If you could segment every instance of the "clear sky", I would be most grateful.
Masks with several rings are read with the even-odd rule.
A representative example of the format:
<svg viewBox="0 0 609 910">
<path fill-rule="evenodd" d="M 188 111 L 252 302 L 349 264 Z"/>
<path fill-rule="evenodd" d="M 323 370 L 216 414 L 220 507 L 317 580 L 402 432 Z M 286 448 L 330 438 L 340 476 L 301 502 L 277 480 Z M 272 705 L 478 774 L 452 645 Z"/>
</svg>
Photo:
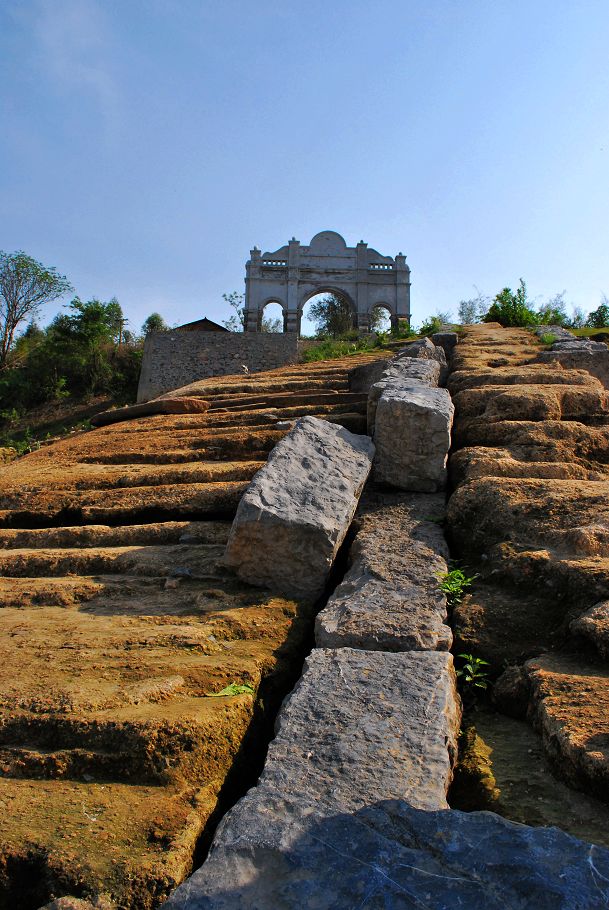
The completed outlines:
<svg viewBox="0 0 609 910">
<path fill-rule="evenodd" d="M 524 277 L 533 296 L 547 297 L 566 288 L 568 301 L 592 310 L 609 290 L 609 7 L 607 0 L 315 0 L 296 3 L 284 0 L 0 0 L 0 250 L 23 250 L 68 275 L 82 299 L 118 297 L 134 329 L 155 309 L 171 323 L 226 316 L 221 293 L 243 289 L 244 265 L 253 244 L 272 252 L 294 235 L 305 244 L 318 230 L 335 229 L 351 244 L 363 239 L 384 254 L 406 253 L 412 270 L 413 322 L 439 310 L 455 310 L 459 299 L 474 296 L 474 285 L 490 295 Z"/>
</svg>

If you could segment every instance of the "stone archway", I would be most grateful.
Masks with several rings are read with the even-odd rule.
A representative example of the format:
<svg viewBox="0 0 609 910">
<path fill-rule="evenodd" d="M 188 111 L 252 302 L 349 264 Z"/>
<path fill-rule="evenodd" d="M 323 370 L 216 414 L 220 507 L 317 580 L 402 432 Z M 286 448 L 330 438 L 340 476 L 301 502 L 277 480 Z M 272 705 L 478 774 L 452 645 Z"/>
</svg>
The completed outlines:
<svg viewBox="0 0 609 910">
<path fill-rule="evenodd" d="M 368 331 L 371 308 L 379 304 L 387 305 L 395 320 L 410 320 L 410 270 L 402 252 L 393 257 L 382 255 L 362 241 L 350 248 L 341 235 L 333 231 L 322 231 L 314 236 L 307 247 L 294 238 L 274 252 L 262 253 L 256 246 L 251 252 L 251 257 L 246 264 L 246 294 L 245 303 L 246 331 L 260 331 L 260 311 L 270 300 L 277 301 L 282 305 L 285 315 L 285 331 L 298 332 L 303 301 L 325 290 L 345 295 L 353 302 L 357 329 Z"/>
</svg>

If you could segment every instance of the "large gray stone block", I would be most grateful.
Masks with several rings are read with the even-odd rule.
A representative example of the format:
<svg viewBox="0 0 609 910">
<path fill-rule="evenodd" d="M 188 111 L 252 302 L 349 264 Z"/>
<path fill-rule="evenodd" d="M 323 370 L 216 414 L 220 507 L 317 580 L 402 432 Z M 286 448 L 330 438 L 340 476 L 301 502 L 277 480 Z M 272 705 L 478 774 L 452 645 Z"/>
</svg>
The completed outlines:
<svg viewBox="0 0 609 910">
<path fill-rule="evenodd" d="M 409 343 L 397 353 L 396 359 L 413 358 L 434 360 L 440 364 L 440 383 L 444 384 L 448 374 L 447 361 L 445 351 L 441 346 L 437 346 L 428 338 Z"/>
<path fill-rule="evenodd" d="M 369 437 L 355 435 L 341 427 L 313 417 L 305 417 L 298 421 L 292 431 L 274 447 L 266 465 L 256 474 L 241 500 L 232 527 L 225 555 L 225 563 L 234 569 L 241 579 L 255 585 L 268 587 L 290 597 L 301 599 L 315 599 L 322 593 L 333 561 L 349 527 L 372 462 L 374 447 Z"/>
<path fill-rule="evenodd" d="M 371 386 L 368 394 L 367 411 L 367 424 L 369 436 L 373 434 L 378 401 L 386 388 L 402 387 L 408 387 L 419 384 L 431 387 L 437 387 L 440 379 L 440 366 L 437 361 L 430 360 L 405 358 L 391 361 L 383 372 L 379 381 Z"/>
<path fill-rule="evenodd" d="M 391 651 L 422 650 L 448 650 L 452 643 L 452 632 L 447 624 L 447 602 L 439 587 L 439 575 L 447 571 L 448 550 L 440 525 L 445 509 L 444 496 L 440 494 L 392 494 L 381 498 L 381 502 L 361 505 L 357 521 L 357 533 L 350 551 L 351 565 L 344 579 L 316 618 L 315 633 L 317 647 L 347 647 Z"/>
<path fill-rule="evenodd" d="M 279 793 L 314 793 L 316 798 L 341 811 L 350 811 L 388 797 L 404 798 L 417 807 L 429 809 L 446 807 L 446 792 L 451 781 L 460 719 L 460 706 L 451 654 L 444 652 L 385 653 L 347 649 L 315 649 L 307 659 L 302 677 L 280 711 L 260 783 Z"/>
<path fill-rule="evenodd" d="M 428 388 L 420 385 L 409 388 L 386 388 L 378 401 L 375 418 L 374 440 L 376 447 L 374 466 L 374 480 L 389 484 L 400 489 L 425 492 L 432 492 L 442 489 L 446 482 L 446 464 L 450 443 L 454 409 L 448 390 Z"/>
<path fill-rule="evenodd" d="M 555 828 L 533 828 L 508 821 L 490 812 L 422 811 L 396 800 L 381 801 L 352 813 L 333 812 L 317 804 L 312 793 L 306 801 L 271 792 L 268 788 L 254 788 L 221 825 L 207 862 L 173 894 L 165 910 L 353 910 L 573 910 L 605 910 L 609 904 L 609 850 L 582 842 Z"/>
</svg>

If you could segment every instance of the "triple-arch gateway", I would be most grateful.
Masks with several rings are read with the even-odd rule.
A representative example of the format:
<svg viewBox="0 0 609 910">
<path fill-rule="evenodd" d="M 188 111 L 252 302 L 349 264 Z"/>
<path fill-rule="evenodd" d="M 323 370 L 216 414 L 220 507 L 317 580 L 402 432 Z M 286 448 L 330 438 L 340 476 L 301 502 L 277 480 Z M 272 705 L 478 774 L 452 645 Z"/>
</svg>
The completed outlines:
<svg viewBox="0 0 609 910">
<path fill-rule="evenodd" d="M 270 303 L 278 303 L 283 310 L 283 331 L 299 333 L 304 306 L 310 298 L 320 293 L 332 293 L 347 301 L 352 310 L 354 327 L 363 332 L 369 331 L 371 315 L 376 307 L 385 307 L 390 313 L 392 326 L 397 326 L 400 320 L 410 321 L 410 269 L 403 254 L 399 253 L 394 257 L 382 255 L 362 241 L 353 247 L 348 247 L 343 237 L 334 231 L 322 231 L 314 236 L 307 247 L 294 238 L 276 251 L 262 253 L 256 246 L 251 252 L 251 257 L 246 264 L 245 332 L 260 332 L 264 307 Z"/>
</svg>

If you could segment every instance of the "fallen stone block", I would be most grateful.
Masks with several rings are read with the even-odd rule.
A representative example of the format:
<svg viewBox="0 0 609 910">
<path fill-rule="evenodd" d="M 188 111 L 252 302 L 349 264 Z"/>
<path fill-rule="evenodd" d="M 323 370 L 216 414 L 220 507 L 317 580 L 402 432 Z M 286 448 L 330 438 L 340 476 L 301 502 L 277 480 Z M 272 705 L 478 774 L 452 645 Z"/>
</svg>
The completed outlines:
<svg viewBox="0 0 609 910">
<path fill-rule="evenodd" d="M 451 654 L 444 652 L 387 653 L 345 649 L 315 649 L 307 659 L 302 677 L 280 711 L 260 782 L 278 793 L 315 793 L 317 798 L 339 811 L 350 811 L 386 797 L 402 798 L 424 809 L 444 808 L 454 763 L 461 712 Z"/>
<path fill-rule="evenodd" d="M 374 463 L 374 479 L 378 482 L 389 484 L 400 489 L 424 492 L 434 492 L 444 488 L 446 481 L 446 466 L 451 436 L 454 408 L 447 390 L 414 386 L 410 388 L 386 388 L 378 401 L 374 424 L 374 440 L 376 448 Z"/>
<path fill-rule="evenodd" d="M 420 340 L 408 343 L 405 347 L 398 352 L 395 359 L 400 360 L 407 358 L 412 358 L 433 360 L 439 363 L 440 367 L 440 383 L 444 384 L 448 374 L 448 369 L 446 355 L 442 347 L 435 345 L 428 337 Z"/>
<path fill-rule="evenodd" d="M 350 525 L 363 487 L 371 468 L 374 446 L 368 437 L 355 435 L 341 427 L 313 417 L 304 417 L 273 449 L 267 463 L 255 476 L 241 499 L 231 531 L 225 555 L 225 563 L 234 569 L 241 579 L 255 585 L 263 586 L 298 599 L 316 599 L 323 591 L 333 561 Z"/>
<path fill-rule="evenodd" d="M 542 325 L 534 328 L 534 333 L 538 338 L 542 338 L 552 336 L 554 340 L 567 340 L 576 339 L 572 332 L 559 325 Z"/>
<path fill-rule="evenodd" d="M 372 385 L 380 380 L 384 371 L 391 361 L 388 357 L 361 365 L 349 371 L 348 375 L 349 391 L 355 393 L 368 393 Z"/>
<path fill-rule="evenodd" d="M 604 601 L 596 604 L 582 615 L 570 623 L 570 630 L 572 634 L 579 635 L 586 639 L 592 644 L 603 659 L 609 660 L 609 601 Z"/>
<path fill-rule="evenodd" d="M 374 426 L 378 402 L 385 389 L 404 386 L 423 385 L 430 387 L 437 387 L 440 379 L 440 366 L 437 361 L 427 360 L 405 359 L 398 361 L 391 361 L 383 372 L 380 380 L 372 385 L 368 393 L 367 412 L 368 435 L 372 435 L 374 431 Z"/>
<path fill-rule="evenodd" d="M 311 793 L 305 801 L 271 792 L 268 788 L 255 787 L 222 822 L 206 863 L 163 905 L 166 910 L 302 910 L 306 908 L 333 910 L 362 907 L 368 910 L 463 910 L 602 910 L 609 900 L 609 849 L 585 843 L 555 828 L 533 827 L 510 822 L 490 812 L 421 811 L 400 800 L 383 800 L 354 812 L 334 812 L 318 804 Z"/>
<path fill-rule="evenodd" d="M 142 417 L 164 414 L 181 414 L 204 413 L 209 409 L 210 403 L 199 398 L 164 398 L 104 411 L 93 416 L 90 421 L 95 428 Z"/>
<path fill-rule="evenodd" d="M 393 494 L 383 497 L 379 507 L 365 505 L 357 520 L 357 533 L 350 551 L 351 566 L 345 577 L 316 619 L 315 634 L 317 647 L 346 647 L 390 651 L 427 650 L 449 650 L 452 642 L 451 628 L 446 624 L 447 606 L 445 597 L 439 588 L 439 575 L 447 571 L 448 550 L 440 525 L 444 512 L 444 496 L 436 494 Z"/>
</svg>

